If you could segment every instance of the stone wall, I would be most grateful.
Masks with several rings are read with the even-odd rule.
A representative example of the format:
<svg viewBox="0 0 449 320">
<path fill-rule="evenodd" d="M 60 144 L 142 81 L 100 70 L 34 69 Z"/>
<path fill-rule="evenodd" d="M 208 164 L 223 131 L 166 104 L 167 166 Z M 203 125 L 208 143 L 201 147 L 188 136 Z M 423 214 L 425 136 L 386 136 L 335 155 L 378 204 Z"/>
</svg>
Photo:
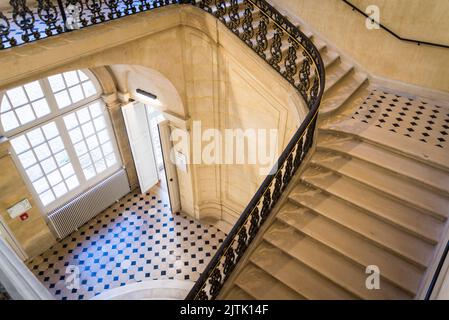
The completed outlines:
<svg viewBox="0 0 449 320">
<path fill-rule="evenodd" d="M 285 146 L 305 115 L 306 109 L 298 95 L 278 74 L 212 16 L 192 6 L 173 6 L 139 14 L 33 43 L 7 51 L 0 51 L 0 89 L 9 88 L 22 83 L 67 70 L 89 68 L 97 77 L 103 88 L 105 101 L 108 106 L 122 157 L 131 184 L 137 185 L 135 170 L 120 109 L 130 98 L 137 98 L 134 94 L 136 86 L 147 88 L 157 95 L 164 105 L 162 109 L 170 120 L 172 127 L 190 131 L 193 121 L 201 121 L 203 129 L 248 128 L 277 129 L 280 133 L 278 139 L 279 151 Z M 259 174 L 257 166 L 251 165 L 191 164 L 185 172 L 178 170 L 182 211 L 197 218 L 211 217 L 235 222 L 265 176 Z M 22 243 L 30 242 L 33 237 L 28 231 L 22 232 L 20 227 L 15 229 L 15 235 L 26 234 L 25 238 L 17 239 Z M 192 150 L 180 150 L 185 153 Z M 43 224 L 42 230 L 47 230 Z"/>
<path fill-rule="evenodd" d="M 299 18 L 358 64 L 373 75 L 384 78 L 435 90 L 449 92 L 449 49 L 411 43 L 399 40 L 382 29 L 376 29 L 370 30 L 365 27 L 366 18 L 353 10 L 341 0 L 327 0 L 323 1 L 309 0 L 269 0 L 275 7 L 288 14 Z M 448 38 L 448 24 L 449 2 L 444 0 L 429 1 L 425 0 L 398 0 L 394 1 L 378 0 L 353 0 L 363 11 L 369 3 L 379 5 L 381 18 L 381 22 L 389 25 L 392 21 L 399 35 L 421 38 L 422 33 L 426 34 L 425 40 L 445 43 Z M 416 28 L 420 28 L 420 33 L 416 32 Z"/>
</svg>

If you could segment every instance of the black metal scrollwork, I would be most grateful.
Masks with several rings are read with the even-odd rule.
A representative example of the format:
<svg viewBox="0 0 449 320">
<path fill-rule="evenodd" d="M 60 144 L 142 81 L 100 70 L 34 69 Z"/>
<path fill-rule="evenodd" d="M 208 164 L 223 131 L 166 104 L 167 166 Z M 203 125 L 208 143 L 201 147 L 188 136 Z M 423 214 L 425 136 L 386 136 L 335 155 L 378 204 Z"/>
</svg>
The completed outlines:
<svg viewBox="0 0 449 320">
<path fill-rule="evenodd" d="M 226 4 L 225 0 L 215 0 L 215 4 L 216 8 L 215 15 L 219 20 L 224 21 L 224 17 L 226 14 Z"/>
<path fill-rule="evenodd" d="M 86 0 L 86 7 L 91 11 L 91 15 L 92 15 L 90 20 L 92 24 L 96 24 L 105 21 L 105 16 L 102 11 L 102 0 Z"/>
<path fill-rule="evenodd" d="M 222 275 L 220 271 L 221 270 L 215 269 L 212 273 L 210 280 L 209 278 L 210 288 L 210 293 L 214 299 L 217 296 L 221 288 L 222 279 Z"/>
<path fill-rule="evenodd" d="M 225 276 L 225 279 L 227 279 L 231 273 L 235 266 L 235 255 L 234 250 L 231 246 L 226 252 L 225 257 L 225 261 L 223 267 L 223 272 Z"/>
<path fill-rule="evenodd" d="M 108 18 L 111 20 L 121 17 L 122 15 L 121 11 L 117 8 L 119 8 L 119 0 L 103 0 L 110 11 L 110 12 L 107 13 Z"/>
<path fill-rule="evenodd" d="M 10 0 L 10 3 L 13 8 L 13 12 L 12 13 L 15 24 L 20 27 L 23 32 L 20 38 L 25 42 L 29 42 L 33 36 L 35 40 L 40 38 L 40 34 L 37 29 L 34 28 L 35 18 L 32 12 L 26 4 L 26 0 Z"/>
<path fill-rule="evenodd" d="M 245 3 L 244 17 L 243 18 L 242 27 L 243 31 L 241 35 L 241 39 L 246 42 L 246 43 L 252 47 L 253 45 L 253 41 L 252 39 L 254 35 L 253 19 L 253 15 L 254 7 L 252 3 L 246 0 Z"/>
<path fill-rule="evenodd" d="M 199 5 L 200 8 L 208 12 L 208 13 L 212 13 L 212 1 L 214 0 L 202 0 L 204 1 L 200 1 L 198 5 Z"/>
<path fill-rule="evenodd" d="M 282 40 L 283 32 L 281 28 L 277 26 L 275 28 L 275 33 L 273 37 L 273 41 L 270 48 L 271 56 L 270 60 L 268 61 L 270 65 L 274 68 L 279 71 L 280 69 L 279 63 L 281 62 L 282 58 L 282 53 L 281 49 L 282 45 Z"/>
<path fill-rule="evenodd" d="M 239 1 L 237 0 L 230 0 L 229 15 L 229 17 L 228 28 L 236 34 L 238 35 L 239 34 L 239 30 L 238 29 L 240 25 L 239 6 Z"/>
<path fill-rule="evenodd" d="M 238 239 L 236 252 L 238 256 L 241 256 L 245 251 L 247 247 L 247 239 L 248 239 L 246 227 L 244 226 L 242 226 L 242 227 L 238 233 Z"/>
<path fill-rule="evenodd" d="M 296 27 L 264 0 L 245 0 L 241 5 L 243 10 L 236 11 L 236 2 L 231 0 L 223 1 L 215 0 L 215 6 L 212 10 L 215 16 L 224 22 L 223 18 L 228 7 L 229 19 L 226 26 L 233 32 L 298 90 L 310 110 L 305 120 L 279 158 L 276 174 L 268 175 L 235 226 L 195 286 L 187 298 L 204 298 L 204 290 L 208 299 L 216 299 L 218 287 L 222 285 L 247 249 L 270 214 L 274 205 L 279 201 L 281 195 L 301 165 L 312 145 L 318 107 L 324 90 L 324 67 L 318 51 L 310 40 Z M 209 12 L 209 1 L 200 1 L 199 6 Z M 206 288 L 205 283 L 214 278 L 214 287 Z M 273 31 L 273 37 L 270 42 L 267 38 L 269 29 Z M 240 16 L 238 20 L 232 18 L 237 12 Z M 218 284 L 218 272 L 222 275 Z M 237 247 L 235 251 L 232 249 L 235 242 Z M 240 27 L 239 32 L 235 32 L 238 25 Z M 258 18 L 258 25 L 253 24 Z M 284 55 L 283 47 L 287 48 Z"/>
<path fill-rule="evenodd" d="M 136 7 L 134 5 L 134 0 L 123 0 L 124 5 L 125 3 L 125 8 L 123 9 L 123 13 L 126 15 L 130 15 L 136 13 L 137 11 Z"/>
<path fill-rule="evenodd" d="M 252 241 L 256 235 L 259 229 L 259 221 L 260 219 L 258 207 L 257 208 L 256 206 L 251 215 L 249 233 L 249 241 Z"/>
<path fill-rule="evenodd" d="M 38 0 L 38 6 L 37 10 L 39 18 L 47 25 L 45 32 L 47 36 L 51 36 L 55 32 L 58 34 L 63 32 L 62 26 L 57 24 L 58 22 L 58 12 L 55 5 L 53 4 L 51 0 Z"/>
<path fill-rule="evenodd" d="M 0 49 L 3 49 L 8 46 L 5 46 L 6 43 L 9 46 L 15 46 L 17 42 L 14 38 L 10 38 L 9 36 L 10 30 L 10 23 L 7 17 L 0 10 Z"/>
<path fill-rule="evenodd" d="M 289 44 L 290 44 L 288 49 L 286 58 L 284 63 L 285 67 L 285 69 L 283 73 L 283 75 L 291 84 L 295 85 L 295 81 L 294 78 L 298 70 L 297 63 L 297 51 L 299 47 L 299 46 L 296 42 L 292 37 L 289 37 L 288 40 Z"/>
<path fill-rule="evenodd" d="M 258 31 L 256 35 L 256 43 L 255 52 L 259 54 L 262 58 L 266 58 L 265 50 L 267 49 L 268 45 L 267 32 L 268 34 L 267 27 L 268 29 L 269 19 L 262 13 L 260 13 L 261 17 L 258 28 Z"/>
</svg>

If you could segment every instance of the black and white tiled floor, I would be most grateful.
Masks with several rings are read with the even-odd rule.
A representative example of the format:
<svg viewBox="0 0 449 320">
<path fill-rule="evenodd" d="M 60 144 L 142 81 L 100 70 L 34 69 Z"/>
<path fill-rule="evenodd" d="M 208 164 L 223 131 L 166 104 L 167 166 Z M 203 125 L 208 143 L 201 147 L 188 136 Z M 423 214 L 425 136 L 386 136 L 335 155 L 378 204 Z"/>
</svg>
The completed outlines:
<svg viewBox="0 0 449 320">
<path fill-rule="evenodd" d="M 168 202 L 161 192 L 153 192 L 145 194 L 130 194 L 53 247 L 45 253 L 29 262 L 29 267 L 57 299 L 88 299 L 106 290 L 141 281 L 168 279 L 196 281 L 203 270 L 225 237 L 224 233 L 212 226 L 203 224 L 179 213 L 171 214 Z"/>
<path fill-rule="evenodd" d="M 374 89 L 359 108 L 352 116 L 353 119 L 357 119 L 365 123 L 374 125 L 381 128 L 439 148 L 447 148 L 449 145 L 449 107 L 440 106 L 427 102 L 422 99 L 414 99 L 383 91 L 384 90 Z"/>
</svg>

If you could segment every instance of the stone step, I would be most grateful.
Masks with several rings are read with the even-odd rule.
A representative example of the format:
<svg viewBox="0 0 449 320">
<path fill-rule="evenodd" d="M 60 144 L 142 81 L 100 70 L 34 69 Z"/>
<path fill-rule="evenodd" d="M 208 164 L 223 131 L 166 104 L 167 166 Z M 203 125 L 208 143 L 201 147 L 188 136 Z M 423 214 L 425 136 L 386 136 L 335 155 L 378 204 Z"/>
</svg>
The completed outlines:
<svg viewBox="0 0 449 320">
<path fill-rule="evenodd" d="M 369 290 L 366 286 L 367 275 L 364 270 L 357 265 L 348 261 L 340 255 L 329 248 L 320 244 L 309 237 L 302 235 L 290 227 L 276 221 L 267 231 L 264 236 L 264 240 L 277 247 L 309 267 L 315 270 L 325 277 L 359 298 L 368 299 L 409 299 L 410 295 L 380 278 L 380 290 Z"/>
<path fill-rule="evenodd" d="M 278 281 L 263 270 L 251 263 L 250 263 L 245 266 L 244 270 L 240 273 L 235 281 L 239 287 L 258 300 L 301 300 L 306 299 L 292 289 Z"/>
<path fill-rule="evenodd" d="M 262 242 L 252 256 L 251 261 L 259 267 L 269 273 L 279 281 L 287 285 L 308 299 L 315 300 L 321 300 L 325 299 L 336 300 L 342 300 L 355 299 L 356 297 L 334 283 L 287 254 L 266 242 Z"/>
<path fill-rule="evenodd" d="M 391 253 L 367 241 L 348 229 L 304 207 L 295 204 L 291 202 L 287 202 L 283 206 L 277 216 L 277 219 L 294 228 L 301 233 L 331 248 L 337 252 L 363 267 L 371 265 L 377 265 L 381 271 L 381 276 L 413 295 L 417 293 L 423 272 L 422 270 Z"/>
<path fill-rule="evenodd" d="M 376 165 L 395 174 L 397 174 L 414 182 L 418 182 L 440 194 L 449 196 L 449 176 L 445 171 L 432 167 L 421 162 L 400 154 L 391 152 L 377 145 L 350 136 L 344 135 L 329 134 L 324 132 L 320 132 L 318 138 L 317 149 L 338 152 Z"/>
<path fill-rule="evenodd" d="M 324 124 L 319 130 L 326 133 L 341 134 L 349 135 L 383 148 L 387 151 L 402 155 L 420 161 L 426 165 L 442 170 L 449 174 L 449 158 L 444 150 L 439 150 L 439 149 L 397 134 L 385 131 L 374 126 L 364 125 L 357 120 L 349 119 L 340 122 Z"/>
<path fill-rule="evenodd" d="M 289 195 L 289 199 L 293 202 L 308 208 L 317 213 L 355 232 L 360 236 L 408 261 L 423 269 L 427 267 L 432 257 L 434 246 L 423 240 L 413 235 L 377 218 L 354 206 L 349 202 L 322 191 L 321 187 L 325 188 L 329 186 L 328 192 L 343 189 L 344 191 L 345 186 L 339 185 L 334 187 L 333 183 L 335 180 L 327 176 L 319 176 L 308 169 L 301 180 L 313 186 L 312 188 L 301 183 L 295 187 Z M 352 195 L 354 198 L 365 197 L 362 191 Z"/>
<path fill-rule="evenodd" d="M 384 193 L 394 201 L 405 204 L 410 207 L 415 208 L 432 216 L 443 221 L 446 220 L 449 214 L 449 199 L 439 194 L 404 179 L 398 175 L 394 175 L 378 166 L 362 160 L 324 151 L 318 151 L 312 158 L 311 163 L 324 168 L 340 175 L 347 177 L 383 193 Z M 418 215 L 417 217 L 409 216 L 409 220 L 422 221 L 422 218 Z M 430 225 L 435 225 L 436 221 L 433 222 L 429 219 L 425 222 Z M 439 236 L 436 240 L 438 242 Z"/>
</svg>

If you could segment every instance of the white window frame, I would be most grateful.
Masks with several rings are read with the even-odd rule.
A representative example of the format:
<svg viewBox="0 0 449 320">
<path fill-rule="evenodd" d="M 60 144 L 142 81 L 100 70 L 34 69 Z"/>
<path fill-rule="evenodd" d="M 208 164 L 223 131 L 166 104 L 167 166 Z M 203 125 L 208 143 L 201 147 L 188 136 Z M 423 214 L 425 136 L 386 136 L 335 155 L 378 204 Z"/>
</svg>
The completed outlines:
<svg viewBox="0 0 449 320">
<path fill-rule="evenodd" d="M 43 205 L 38 194 L 14 150 L 11 147 L 11 154 L 13 159 L 29 190 L 42 212 L 48 214 L 67 203 L 78 195 L 86 191 L 113 174 L 122 167 L 121 159 L 110 117 L 105 104 L 101 97 L 102 90 L 94 75 L 89 70 L 81 70 L 89 77 L 97 90 L 97 94 L 59 110 L 59 108 L 47 78 L 38 80 L 41 86 L 50 108 L 50 114 L 14 129 L 4 132 L 0 122 L 0 134 L 11 140 L 35 129 L 51 122 L 55 122 L 59 132 L 60 137 L 68 154 L 76 176 L 78 178 L 79 186 L 69 191 L 65 194 L 47 205 Z M 80 165 L 78 156 L 76 153 L 67 129 L 65 125 L 63 117 L 71 113 L 88 106 L 99 101 L 112 146 L 116 159 L 116 164 L 110 167 L 87 181 Z M 0 93 L 0 103 L 2 100 L 6 90 Z"/>
</svg>

